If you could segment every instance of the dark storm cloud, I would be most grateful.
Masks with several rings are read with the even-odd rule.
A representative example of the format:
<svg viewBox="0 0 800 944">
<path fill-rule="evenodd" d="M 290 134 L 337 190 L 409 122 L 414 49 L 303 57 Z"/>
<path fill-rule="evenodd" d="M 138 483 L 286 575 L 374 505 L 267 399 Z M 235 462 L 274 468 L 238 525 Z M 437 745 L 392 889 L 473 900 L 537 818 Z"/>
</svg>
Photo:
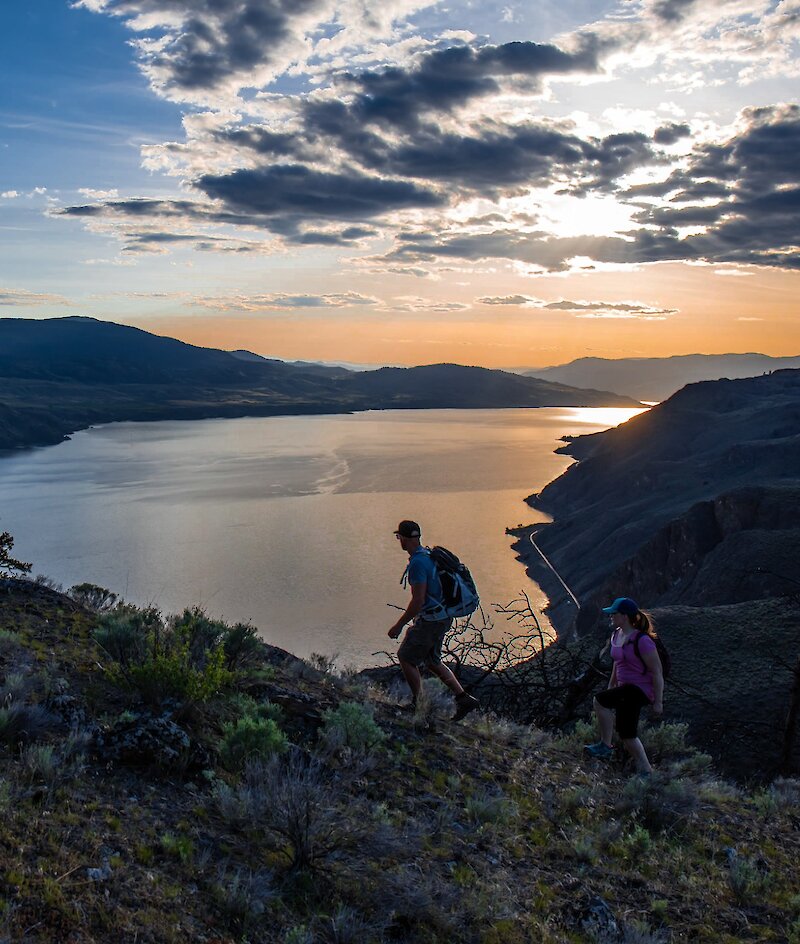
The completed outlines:
<svg viewBox="0 0 800 944">
<path fill-rule="evenodd" d="M 247 84 L 240 78 L 257 67 L 270 64 L 280 50 L 295 41 L 294 26 L 298 18 L 315 10 L 324 11 L 328 5 L 322 0 L 84 0 L 84 5 L 133 21 L 138 17 L 146 17 L 158 25 L 150 29 L 160 34 L 160 41 L 140 46 L 140 54 L 145 68 L 157 84 L 168 90 L 189 92 L 216 89 L 233 77 L 240 76 L 239 84 Z"/>
<path fill-rule="evenodd" d="M 596 72 L 598 68 L 597 46 L 593 38 L 585 38 L 575 52 L 567 52 L 553 45 L 528 42 L 513 42 L 498 46 L 491 45 L 480 47 L 461 45 L 435 50 L 421 57 L 413 68 L 394 67 L 354 74 L 348 73 L 340 78 L 341 85 L 356 94 L 351 108 L 354 119 L 360 124 L 379 123 L 407 130 L 415 128 L 420 111 L 448 112 L 474 98 L 500 92 L 499 78 L 540 79 L 544 76 L 582 72 Z"/>
<path fill-rule="evenodd" d="M 675 143 L 685 137 L 689 136 L 692 132 L 688 124 L 682 124 L 672 123 L 658 128 L 653 136 L 653 141 L 657 144 L 667 146 Z"/>
<path fill-rule="evenodd" d="M 410 182 L 372 177 L 354 171 L 348 174 L 318 171 L 303 165 L 275 165 L 253 170 L 239 170 L 227 175 L 207 175 L 194 182 L 196 186 L 210 197 L 222 201 L 229 209 L 257 216 L 283 216 L 314 219 L 355 220 L 369 219 L 391 211 L 413 207 L 436 207 L 445 204 L 445 198 L 431 190 L 418 187 Z"/>
<path fill-rule="evenodd" d="M 520 234 L 510 230 L 458 236 L 415 233 L 402 235 L 390 260 L 409 263 L 447 258 L 515 260 L 555 271 L 563 270 L 573 256 L 587 256 L 599 263 L 635 264 L 671 261 L 723 262 L 800 269 L 800 170 L 795 156 L 800 149 L 800 108 L 794 105 L 754 109 L 745 112 L 742 130 L 728 141 L 697 148 L 685 169 L 673 172 L 664 185 L 631 188 L 625 196 L 676 194 L 716 199 L 714 204 L 683 202 L 643 208 L 635 219 L 643 228 L 626 233 L 626 237 L 576 237 L 555 239 L 542 232 Z M 682 234 L 681 230 L 699 228 L 701 232 Z"/>
<path fill-rule="evenodd" d="M 704 226 L 708 231 L 681 241 L 683 245 L 692 247 L 696 256 L 716 262 L 731 261 L 797 267 L 795 256 L 800 240 L 800 169 L 796 156 L 800 151 L 800 108 L 795 105 L 749 109 L 744 115 L 746 122 L 738 134 L 722 144 L 712 144 L 696 149 L 686 169 L 672 174 L 662 188 L 634 188 L 627 195 L 673 195 L 669 205 L 644 208 L 636 217 L 638 223 L 659 227 L 664 234 L 671 237 L 679 227 Z M 709 205 L 691 202 L 709 199 L 717 201 Z"/>
<path fill-rule="evenodd" d="M 351 108 L 340 101 L 310 104 L 306 112 L 308 137 L 332 137 L 353 162 L 382 174 L 426 180 L 495 195 L 510 186 L 545 187 L 557 182 L 572 192 L 584 193 L 594 190 L 611 190 L 615 180 L 639 166 L 663 162 L 664 158 L 652 145 L 652 140 L 642 133 L 628 133 L 588 139 L 546 124 L 525 123 L 511 127 L 486 122 L 468 135 L 446 130 L 433 123 L 420 124 L 412 135 L 385 137 L 364 129 Z"/>
<path fill-rule="evenodd" d="M 635 264 L 669 261 L 726 262 L 800 268 L 800 169 L 795 155 L 800 151 L 800 108 L 793 105 L 753 109 L 744 113 L 743 130 L 726 142 L 697 147 L 685 169 L 674 171 L 664 183 L 631 188 L 623 195 L 629 199 L 643 196 L 660 197 L 673 194 L 670 203 L 642 208 L 634 221 L 642 226 L 620 237 L 587 237 L 553 238 L 543 232 L 521 233 L 509 228 L 462 235 L 407 232 L 399 235 L 396 249 L 386 259 L 394 263 L 432 262 L 442 258 L 476 260 L 507 259 L 554 271 L 564 270 L 574 256 L 586 256 L 598 263 Z M 616 148 L 610 143 L 607 153 L 614 155 Z M 599 174 L 591 184 L 603 184 Z M 572 187 L 574 193 L 586 185 Z"/>
<path fill-rule="evenodd" d="M 156 251 L 159 246 L 187 244 L 200 251 L 255 252 L 263 250 L 263 244 L 221 237 L 167 231 L 151 231 L 141 232 L 130 229 L 129 224 L 134 220 L 137 226 L 148 220 L 155 222 L 174 221 L 183 226 L 194 223 L 255 227 L 271 231 L 282 236 L 290 243 L 301 245 L 315 244 L 348 246 L 375 235 L 377 231 L 370 227 L 353 225 L 316 231 L 304 228 L 304 218 L 298 214 L 272 217 L 256 212 L 232 212 L 213 205 L 189 201 L 173 201 L 134 199 L 63 208 L 52 211 L 52 215 L 102 220 L 118 224 L 120 237 L 125 243 L 125 251 L 133 252 Z"/>
<path fill-rule="evenodd" d="M 677 23 L 683 20 L 692 9 L 698 5 L 698 0 L 656 0 L 651 7 L 652 12 L 656 18 L 666 23 Z"/>
<path fill-rule="evenodd" d="M 258 126 L 245 127 L 247 128 L 218 130 L 213 133 L 213 138 L 216 142 L 229 144 L 236 148 L 240 148 L 250 150 L 260 155 L 272 155 L 280 157 L 302 156 L 304 148 L 302 142 L 295 135 L 273 132 Z"/>
</svg>

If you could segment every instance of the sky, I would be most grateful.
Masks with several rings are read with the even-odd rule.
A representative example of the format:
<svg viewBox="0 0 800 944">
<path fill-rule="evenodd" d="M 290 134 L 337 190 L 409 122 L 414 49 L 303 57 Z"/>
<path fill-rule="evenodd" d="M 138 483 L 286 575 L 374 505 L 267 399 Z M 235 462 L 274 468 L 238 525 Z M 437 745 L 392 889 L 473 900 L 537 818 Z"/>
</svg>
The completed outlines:
<svg viewBox="0 0 800 944">
<path fill-rule="evenodd" d="M 197 344 L 279 357 L 372 365 L 453 362 L 495 367 L 541 367 L 587 356 L 610 358 L 755 351 L 776 355 L 800 355 L 800 106 L 800 0 L 500 0 L 381 0 L 36 0 L 7 4 L 0 44 L 0 317 L 44 318 L 83 315 L 128 324 Z"/>
</svg>

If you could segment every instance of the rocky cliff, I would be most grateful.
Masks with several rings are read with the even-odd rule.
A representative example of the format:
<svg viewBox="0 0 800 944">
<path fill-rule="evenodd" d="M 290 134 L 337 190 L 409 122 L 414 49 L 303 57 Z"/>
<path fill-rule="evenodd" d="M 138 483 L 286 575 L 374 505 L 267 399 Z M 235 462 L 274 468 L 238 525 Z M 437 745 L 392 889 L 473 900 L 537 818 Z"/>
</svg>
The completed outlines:
<svg viewBox="0 0 800 944">
<path fill-rule="evenodd" d="M 572 440 L 562 449 L 580 460 L 529 502 L 553 515 L 554 521 L 537 529 L 536 541 L 583 603 L 615 586 L 631 593 L 640 588 L 643 600 L 652 603 L 671 592 L 691 604 L 734 602 L 747 586 L 766 587 L 768 570 L 799 578 L 797 557 L 788 551 L 796 546 L 800 476 L 800 371 L 791 370 L 746 380 L 709 382 L 686 387 L 664 403 L 613 430 Z M 540 570 L 532 554 L 528 557 L 538 579 Z M 567 617 L 556 605 L 555 620 Z M 696 574 L 701 558 L 707 570 Z"/>
</svg>

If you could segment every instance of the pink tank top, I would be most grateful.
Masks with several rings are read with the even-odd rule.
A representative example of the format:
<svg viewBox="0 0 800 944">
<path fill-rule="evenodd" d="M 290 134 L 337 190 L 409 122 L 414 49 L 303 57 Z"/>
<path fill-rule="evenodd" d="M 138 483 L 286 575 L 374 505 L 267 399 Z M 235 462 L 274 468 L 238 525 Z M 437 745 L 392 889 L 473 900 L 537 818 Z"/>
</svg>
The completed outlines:
<svg viewBox="0 0 800 944">
<path fill-rule="evenodd" d="M 654 699 L 653 673 L 647 669 L 643 661 L 636 654 L 634 643 L 637 633 L 632 633 L 623 645 L 615 644 L 620 635 L 615 631 L 611 641 L 611 657 L 616 667 L 616 679 L 617 685 L 634 684 L 642 690 L 651 703 Z M 644 634 L 639 637 L 638 644 L 639 653 L 643 657 L 652 652 L 657 652 L 655 642 L 648 636 Z"/>
</svg>

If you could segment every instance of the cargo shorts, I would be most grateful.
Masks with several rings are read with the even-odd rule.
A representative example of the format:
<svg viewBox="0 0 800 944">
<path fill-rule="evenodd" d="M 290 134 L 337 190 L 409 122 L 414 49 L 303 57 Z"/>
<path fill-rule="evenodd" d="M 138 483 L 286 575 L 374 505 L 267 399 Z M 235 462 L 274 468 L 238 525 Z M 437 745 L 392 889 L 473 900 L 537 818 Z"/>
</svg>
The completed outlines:
<svg viewBox="0 0 800 944">
<path fill-rule="evenodd" d="M 452 624 L 452 619 L 434 620 L 424 620 L 417 618 L 406 632 L 405 637 L 398 651 L 398 657 L 408 663 L 418 666 L 423 664 L 434 665 L 442 664 L 442 647 L 443 641 Z"/>
</svg>

